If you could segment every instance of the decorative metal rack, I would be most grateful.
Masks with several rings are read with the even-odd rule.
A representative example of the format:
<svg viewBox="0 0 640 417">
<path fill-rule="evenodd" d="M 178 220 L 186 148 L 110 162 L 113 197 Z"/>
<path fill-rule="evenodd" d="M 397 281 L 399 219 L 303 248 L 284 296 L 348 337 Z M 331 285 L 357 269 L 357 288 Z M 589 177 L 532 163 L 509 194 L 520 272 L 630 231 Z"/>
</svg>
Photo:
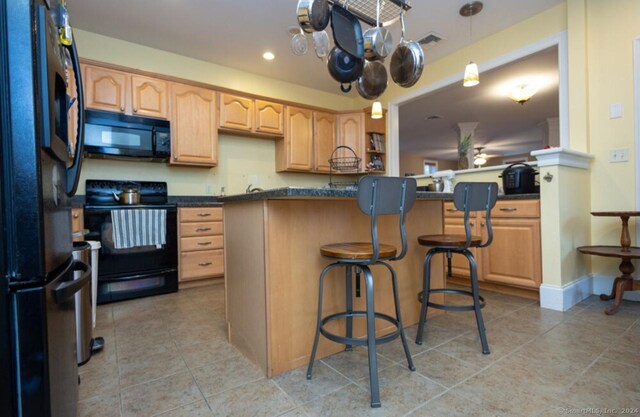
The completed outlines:
<svg viewBox="0 0 640 417">
<path fill-rule="evenodd" d="M 365 23 L 371 26 L 376 26 L 377 0 L 328 0 L 331 5 L 337 4 L 345 8 L 345 2 L 349 12 Z M 400 11 L 402 8 L 406 12 L 412 8 L 408 0 L 381 0 L 380 19 L 383 26 L 388 26 L 399 20 Z"/>
</svg>

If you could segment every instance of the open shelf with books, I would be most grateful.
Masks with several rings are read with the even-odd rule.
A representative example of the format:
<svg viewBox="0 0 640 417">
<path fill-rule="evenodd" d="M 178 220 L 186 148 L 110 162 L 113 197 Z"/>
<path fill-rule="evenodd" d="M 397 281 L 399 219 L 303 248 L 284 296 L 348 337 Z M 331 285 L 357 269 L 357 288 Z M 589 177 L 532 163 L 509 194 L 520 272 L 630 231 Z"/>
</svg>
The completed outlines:
<svg viewBox="0 0 640 417">
<path fill-rule="evenodd" d="M 386 129 L 386 115 L 379 119 L 372 119 L 371 117 L 370 108 L 365 113 L 366 153 L 365 151 L 366 160 L 364 161 L 367 172 L 375 174 L 386 174 L 386 137 L 385 133 Z"/>
</svg>

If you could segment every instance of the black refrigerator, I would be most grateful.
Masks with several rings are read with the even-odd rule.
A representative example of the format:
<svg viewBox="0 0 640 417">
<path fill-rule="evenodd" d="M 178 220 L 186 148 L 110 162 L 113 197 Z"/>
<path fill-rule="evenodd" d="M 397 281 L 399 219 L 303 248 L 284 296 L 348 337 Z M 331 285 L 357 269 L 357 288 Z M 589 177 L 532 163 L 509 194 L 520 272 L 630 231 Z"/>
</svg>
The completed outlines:
<svg viewBox="0 0 640 417">
<path fill-rule="evenodd" d="M 79 378 L 76 361 L 74 294 L 90 281 L 90 266 L 72 259 L 70 197 L 74 195 L 78 183 L 83 151 L 83 101 L 78 59 L 68 24 L 68 14 L 58 0 L 0 0 L 0 158 L 2 171 L 0 181 L 0 300 L 0 414 L 4 417 L 75 417 Z M 77 128 L 68 126 L 69 112 L 75 107 L 78 111 Z M 78 137 L 75 149 L 69 145 L 74 134 Z"/>
</svg>

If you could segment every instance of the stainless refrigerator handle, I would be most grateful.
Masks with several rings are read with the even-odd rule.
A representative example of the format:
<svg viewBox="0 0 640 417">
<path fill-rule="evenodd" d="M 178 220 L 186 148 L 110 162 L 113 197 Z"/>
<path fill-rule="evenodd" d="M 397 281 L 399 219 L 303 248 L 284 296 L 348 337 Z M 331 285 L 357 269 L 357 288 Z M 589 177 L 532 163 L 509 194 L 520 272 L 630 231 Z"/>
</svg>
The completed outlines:
<svg viewBox="0 0 640 417">
<path fill-rule="evenodd" d="M 84 108 L 84 98 L 81 71 L 76 45 L 76 41 L 72 37 L 72 42 L 69 48 L 72 61 L 73 70 L 75 74 L 78 108 L 78 116 L 77 141 L 73 165 L 67 169 L 66 192 L 68 196 L 73 196 L 76 192 L 80 178 L 80 174 L 83 156 L 84 144 L 85 117 Z"/>
<path fill-rule="evenodd" d="M 72 297 L 86 285 L 88 285 L 91 279 L 91 267 L 85 263 L 80 261 L 74 261 L 71 266 L 72 271 L 83 271 L 82 276 L 78 279 L 73 279 L 62 282 L 52 289 L 52 293 L 54 301 L 57 305 L 63 303 Z M 66 268 L 59 276 L 65 275 L 69 272 L 69 268 Z"/>
</svg>

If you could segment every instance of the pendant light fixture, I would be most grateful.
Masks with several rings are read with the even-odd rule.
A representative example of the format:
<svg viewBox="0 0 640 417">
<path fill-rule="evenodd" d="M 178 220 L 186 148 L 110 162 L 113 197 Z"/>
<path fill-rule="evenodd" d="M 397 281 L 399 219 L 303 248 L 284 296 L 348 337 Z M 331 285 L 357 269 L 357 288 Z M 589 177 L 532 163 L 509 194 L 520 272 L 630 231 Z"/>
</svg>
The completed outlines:
<svg viewBox="0 0 640 417">
<path fill-rule="evenodd" d="M 474 1 L 463 5 L 459 11 L 459 14 L 464 17 L 469 17 L 470 27 L 469 31 L 470 35 L 470 46 L 473 42 L 472 29 L 472 17 L 480 12 L 483 7 L 483 3 L 479 1 Z M 466 65 L 463 81 L 463 87 L 471 87 L 479 84 L 479 73 L 477 64 L 472 60 Z"/>
<path fill-rule="evenodd" d="M 383 117 L 383 113 L 381 103 L 380 101 L 374 101 L 372 105 L 371 118 L 374 119 L 380 119 Z"/>
</svg>

